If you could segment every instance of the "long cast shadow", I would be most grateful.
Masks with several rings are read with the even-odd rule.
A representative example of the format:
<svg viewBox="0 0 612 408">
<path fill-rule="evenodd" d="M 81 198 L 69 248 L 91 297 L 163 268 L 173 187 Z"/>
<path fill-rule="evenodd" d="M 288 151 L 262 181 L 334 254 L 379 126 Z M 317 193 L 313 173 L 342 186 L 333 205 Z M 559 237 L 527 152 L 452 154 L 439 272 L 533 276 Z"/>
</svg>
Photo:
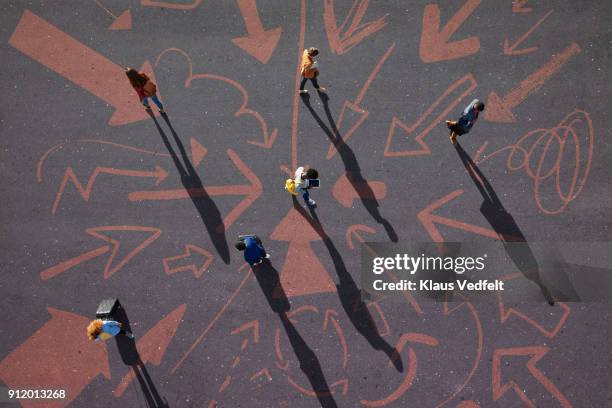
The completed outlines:
<svg viewBox="0 0 612 408">
<path fill-rule="evenodd" d="M 302 101 L 318 124 L 338 151 L 344 165 L 347 179 L 357 193 L 362 203 L 372 218 L 377 222 L 383 226 L 390 240 L 394 242 L 398 242 L 398 236 L 390 222 L 381 215 L 379 209 L 379 204 L 372 189 L 362 174 L 360 167 L 355 154 L 348 144 L 344 143 L 329 107 L 329 98 L 326 94 L 322 93 L 320 95 L 331 129 L 326 125 L 313 108 L 310 102 L 310 98 L 308 94 L 301 95 Z"/>
<path fill-rule="evenodd" d="M 161 397 L 147 370 L 146 366 L 142 361 L 137 350 L 135 340 L 123 335 L 119 335 L 115 337 L 121 358 L 124 364 L 130 367 L 139 384 L 146 403 L 148 408 L 168 408 L 169 406 L 165 398 Z M 120 322 L 125 330 L 131 331 L 129 320 L 124 308 L 121 305 L 113 315 L 113 317 L 116 321 Z"/>
<path fill-rule="evenodd" d="M 540 274 L 540 267 L 524 235 L 511 214 L 507 212 L 488 180 L 458 142 L 454 147 L 470 177 L 478 189 L 483 199 L 480 211 L 497 234 L 502 242 L 507 253 L 520 272 L 529 280 L 535 283 L 548 303 L 554 306 L 554 298 L 542 281 Z"/>
<path fill-rule="evenodd" d="M 298 360 L 301 371 L 306 375 L 319 402 L 323 408 L 338 408 L 333 395 L 326 380 L 319 361 L 315 353 L 304 340 L 287 315 L 287 313 L 290 309 L 290 303 L 280 283 L 279 273 L 268 260 L 264 260 L 262 264 L 252 268 L 255 277 L 271 308 L 279 317 L 291 345 Z"/>
<path fill-rule="evenodd" d="M 334 265 L 339 281 L 336 287 L 342 306 L 349 319 L 358 332 L 366 339 L 372 348 L 383 351 L 388 357 L 399 372 L 403 372 L 403 364 L 400 356 L 396 349 L 384 340 L 380 335 L 367 306 L 362 298 L 362 293 L 349 273 L 343 260 L 335 245 L 322 226 L 314 208 L 310 208 L 310 215 L 306 213 L 303 207 L 299 205 L 297 199 L 293 197 L 294 208 L 309 222 L 312 227 L 319 235 L 323 241 L 329 253 Z"/>
<path fill-rule="evenodd" d="M 162 116 L 170 129 L 175 142 L 179 150 L 182 161 L 179 158 L 155 116 L 151 113 L 149 113 L 153 120 L 161 137 L 163 142 L 171 156 L 174 163 L 180 175 L 182 184 L 188 193 L 204 224 L 210 236 L 214 246 L 223 261 L 228 265 L 230 261 L 230 255 L 226 237 L 224 223 L 220 212 L 215 203 L 206 191 L 198 174 L 194 168 L 188 156 L 184 146 L 173 127 L 166 112 Z"/>
</svg>

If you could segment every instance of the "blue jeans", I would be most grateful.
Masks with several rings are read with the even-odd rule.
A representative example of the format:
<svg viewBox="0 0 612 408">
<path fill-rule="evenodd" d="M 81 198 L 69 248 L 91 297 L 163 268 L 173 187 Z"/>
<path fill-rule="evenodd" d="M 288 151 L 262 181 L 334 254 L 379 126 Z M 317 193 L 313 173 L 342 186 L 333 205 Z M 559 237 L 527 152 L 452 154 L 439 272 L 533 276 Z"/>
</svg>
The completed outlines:
<svg viewBox="0 0 612 408">
<path fill-rule="evenodd" d="M 307 205 L 310 198 L 309 193 L 307 189 L 303 189 L 305 190 L 302 190 L 302 196 Z"/>
<path fill-rule="evenodd" d="M 159 100 L 156 94 L 152 96 L 151 97 L 151 98 L 156 105 L 157 105 L 160 110 L 163 110 L 163 106 L 161 102 Z M 144 97 L 146 98 L 143 98 L 142 103 L 146 108 L 150 108 L 149 107 L 148 97 Z"/>
</svg>

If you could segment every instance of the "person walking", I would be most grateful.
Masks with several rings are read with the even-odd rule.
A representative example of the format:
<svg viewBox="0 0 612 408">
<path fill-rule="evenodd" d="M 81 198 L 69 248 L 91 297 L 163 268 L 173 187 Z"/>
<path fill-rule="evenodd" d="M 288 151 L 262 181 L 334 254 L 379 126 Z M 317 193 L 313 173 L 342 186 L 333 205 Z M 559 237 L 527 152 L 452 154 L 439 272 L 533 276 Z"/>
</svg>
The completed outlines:
<svg viewBox="0 0 612 408">
<path fill-rule="evenodd" d="M 126 74 L 132 86 L 137 93 L 143 106 L 148 110 L 151 109 L 149 105 L 148 98 L 151 98 L 158 108 L 160 113 L 165 113 L 163 106 L 157 95 L 157 86 L 144 72 L 140 72 L 132 68 L 126 68 Z"/>
<path fill-rule="evenodd" d="M 309 92 L 305 88 L 306 82 L 310 79 L 315 88 L 319 92 L 325 92 L 325 88 L 319 86 L 317 79 L 319 72 L 317 65 L 317 61 L 313 58 L 319 54 L 319 50 L 315 47 L 311 47 L 304 50 L 302 57 L 301 72 L 302 78 L 299 91 L 297 91 L 301 94 L 305 94 Z"/>
<path fill-rule="evenodd" d="M 484 103 L 475 98 L 464 110 L 460 118 L 456 121 L 447 120 L 446 124 L 450 131 L 450 140 L 452 144 L 456 144 L 457 140 L 457 136 L 461 136 L 469 132 L 478 118 L 480 112 L 484 111 L 485 107 Z"/>
<path fill-rule="evenodd" d="M 316 207 L 316 202 L 309 196 L 309 189 L 319 186 L 318 179 L 319 175 L 317 169 L 311 168 L 305 171 L 304 167 L 300 167 L 296 170 L 294 179 L 286 179 L 285 188 L 290 194 L 295 195 L 301 194 L 307 205 L 311 207 Z"/>
<path fill-rule="evenodd" d="M 126 335 L 128 338 L 133 339 L 135 338 L 131 331 L 127 331 L 122 328 L 122 323 L 112 320 L 106 320 L 96 319 L 89 324 L 87 328 L 87 335 L 90 340 L 100 341 L 100 340 L 104 341 L 116 336 L 116 335 L 121 334 Z"/>
<path fill-rule="evenodd" d="M 264 259 L 270 258 L 269 254 L 267 254 L 259 237 L 255 235 L 242 235 L 238 237 L 238 241 L 235 245 L 236 249 L 244 252 L 244 256 L 245 260 L 249 265 L 253 266 L 258 265 L 262 263 Z"/>
</svg>

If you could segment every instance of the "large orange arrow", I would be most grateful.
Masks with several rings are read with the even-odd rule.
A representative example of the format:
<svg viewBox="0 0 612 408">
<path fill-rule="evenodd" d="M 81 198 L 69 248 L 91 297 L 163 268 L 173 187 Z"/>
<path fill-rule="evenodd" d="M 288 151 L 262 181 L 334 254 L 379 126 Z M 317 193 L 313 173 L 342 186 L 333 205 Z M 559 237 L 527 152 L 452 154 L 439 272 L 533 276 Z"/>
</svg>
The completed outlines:
<svg viewBox="0 0 612 408">
<path fill-rule="evenodd" d="M 338 117 L 337 124 L 337 128 L 342 138 L 335 143 L 330 143 L 326 158 L 331 159 L 341 145 L 348 141 L 369 115 L 369 111 L 366 110 L 359 106 L 366 94 L 371 84 L 378 75 L 384 63 L 392 53 L 395 47 L 395 43 L 393 43 L 387 50 L 378 62 L 366 80 L 354 101 L 346 100 Z M 350 111 L 357 116 L 357 120 L 345 131 L 345 112 Z"/>
<path fill-rule="evenodd" d="M 536 404 L 525 394 L 524 387 L 520 386 L 513 380 L 507 382 L 502 385 L 502 359 L 506 356 L 531 356 L 526 365 L 527 369 L 531 374 L 550 394 L 554 398 L 565 408 L 572 408 L 572 405 L 563 394 L 546 376 L 546 375 L 535 366 L 550 350 L 548 347 L 540 346 L 526 347 L 500 349 L 495 350 L 493 357 L 492 368 L 492 386 L 493 400 L 497 401 L 508 391 L 512 389 L 529 408 L 536 408 Z"/>
<path fill-rule="evenodd" d="M 516 107 L 525 100 L 531 94 L 536 92 L 574 56 L 580 53 L 581 49 L 575 42 L 570 45 L 559 54 L 553 56 L 545 65 L 530 75 L 504 97 L 500 98 L 495 92 L 490 92 L 487 103 L 487 107 L 484 113 L 484 118 L 489 121 L 498 122 L 516 122 L 516 118 L 511 110 Z"/>
<path fill-rule="evenodd" d="M 164 268 L 164 272 L 168 275 L 184 271 L 191 271 L 196 278 L 200 278 L 213 261 L 213 256 L 209 251 L 192 244 L 186 244 L 184 253 L 180 255 L 164 258 L 162 261 Z"/>
<path fill-rule="evenodd" d="M 249 36 L 231 39 L 233 43 L 254 57 L 262 63 L 267 64 L 276 47 L 282 33 L 282 27 L 278 27 L 270 30 L 264 30 L 259 14 L 255 0 L 237 0 L 238 5 L 246 26 L 246 28 Z"/>
<path fill-rule="evenodd" d="M 480 4 L 481 0 L 468 0 L 455 14 L 444 27 L 440 32 L 440 7 L 436 4 L 428 4 L 424 10 L 422 25 L 422 30 L 419 53 L 422 61 L 428 63 L 456 59 L 471 55 L 479 51 L 480 47 L 480 43 L 478 37 L 471 37 L 457 41 L 449 42 L 450 38 Z"/>
<path fill-rule="evenodd" d="M 42 404 L 36 399 L 18 401 L 23 408 L 34 408 L 42 406 L 60 408 L 67 406 L 78 397 L 84 388 L 101 374 L 107 379 L 111 378 L 107 351 L 105 343 L 88 341 L 84 331 L 91 319 L 69 312 L 48 308 L 51 318 L 29 338 L 6 356 L 0 363 L 0 379 L 10 389 L 44 389 L 65 390 L 65 397 Z"/>
<path fill-rule="evenodd" d="M 504 54 L 509 55 L 521 55 L 533 52 L 537 50 L 537 47 L 533 47 L 517 50 L 516 49 L 530 34 L 544 22 L 553 11 L 552 9 L 539 20 L 511 46 L 510 47 L 509 42 L 507 39 L 504 41 L 503 50 Z"/>
<path fill-rule="evenodd" d="M 417 119 L 412 125 L 408 126 L 397 117 L 393 117 L 389 130 L 384 150 L 384 157 L 399 157 L 408 156 L 427 155 L 431 154 L 430 148 L 423 140 L 430 132 L 448 116 L 449 112 L 453 109 L 468 95 L 477 87 L 477 83 L 472 74 L 467 74 L 453 83 L 440 97 L 436 99 L 428 109 L 422 114 Z M 401 129 L 408 135 L 419 130 L 424 123 L 428 124 L 413 138 L 419 148 L 414 148 L 399 150 L 391 150 L 391 146 L 397 127 Z M 424 121 L 432 116 L 441 106 L 444 108 L 440 114 L 436 116 L 429 122 Z M 459 95 L 452 99 L 456 92 L 463 89 Z M 444 105 L 445 101 L 448 105 Z"/>
<path fill-rule="evenodd" d="M 247 208 L 262 194 L 263 188 L 259 179 L 255 174 L 240 158 L 232 149 L 228 149 L 227 154 L 234 164 L 242 174 L 249 182 L 249 184 L 237 185 L 215 186 L 208 186 L 187 190 L 185 188 L 169 190 L 152 190 L 136 191 L 129 193 L 128 197 L 130 201 L 171 200 L 184 199 L 200 195 L 205 196 L 232 195 L 247 196 L 228 213 L 224 219 L 224 226 L 226 230 L 230 227 Z"/>
<path fill-rule="evenodd" d="M 499 235 L 493 230 L 467 223 L 444 217 L 435 215 L 434 216 L 433 212 L 464 193 L 464 189 L 459 189 L 437 200 L 429 205 L 417 214 L 417 218 L 425 228 L 434 242 L 444 242 L 444 239 L 435 224 L 440 224 L 463 230 L 469 232 L 495 239 L 499 239 Z"/>
<path fill-rule="evenodd" d="M 287 296 L 298 296 L 316 293 L 336 291 L 336 286 L 310 245 L 311 241 L 320 241 L 321 237 L 305 219 L 292 207 L 289 212 L 280 222 L 270 236 L 271 240 L 282 241 L 289 241 L 289 246 L 280 276 L 280 282 Z"/>
<path fill-rule="evenodd" d="M 77 189 L 84 201 L 88 202 L 91 194 L 94 183 L 98 175 L 103 174 L 107 174 L 131 177 L 146 178 L 155 178 L 155 185 L 159 185 L 169 175 L 163 168 L 156 166 L 154 171 L 146 171 L 122 169 L 118 169 L 110 167 L 99 167 L 99 166 L 94 169 L 87 182 L 85 188 L 78 179 L 71 166 L 67 168 L 61 183 L 50 213 L 55 214 L 62 197 L 65 189 L 69 181 L 71 181 Z"/>
<path fill-rule="evenodd" d="M 89 234 L 106 242 L 111 245 L 106 245 L 60 263 L 44 270 L 40 274 L 42 280 L 47 280 L 56 276 L 82 263 L 95 258 L 107 252 L 112 248 L 111 254 L 106 264 L 104 271 L 104 278 L 107 279 L 128 263 L 132 258 L 157 239 L 161 233 L 160 229 L 150 227 L 132 226 L 106 226 L 102 227 L 89 228 L 85 231 Z M 148 237 L 126 255 L 116 265 L 112 265 L 118 253 L 121 242 L 106 235 L 110 232 L 128 232 L 149 233 Z"/>
<path fill-rule="evenodd" d="M 335 12 L 333 0 L 324 0 L 324 23 L 330 48 L 332 52 L 340 55 L 347 52 L 366 38 L 372 35 L 381 29 L 386 25 L 385 19 L 386 15 L 376 20 L 366 23 L 361 23 L 369 6 L 369 0 L 355 0 L 340 27 L 338 27 Z M 350 19 L 350 23 L 343 34 L 342 32 Z"/>
<path fill-rule="evenodd" d="M 137 95 L 130 85 L 124 69 L 47 22 L 30 11 L 26 9 L 9 41 L 11 45 L 38 62 L 93 94 L 115 108 L 115 112 L 109 120 L 109 125 L 122 125 L 151 118 L 140 103 Z M 152 78 L 154 78 L 150 64 L 146 62 L 142 69 Z"/>
</svg>

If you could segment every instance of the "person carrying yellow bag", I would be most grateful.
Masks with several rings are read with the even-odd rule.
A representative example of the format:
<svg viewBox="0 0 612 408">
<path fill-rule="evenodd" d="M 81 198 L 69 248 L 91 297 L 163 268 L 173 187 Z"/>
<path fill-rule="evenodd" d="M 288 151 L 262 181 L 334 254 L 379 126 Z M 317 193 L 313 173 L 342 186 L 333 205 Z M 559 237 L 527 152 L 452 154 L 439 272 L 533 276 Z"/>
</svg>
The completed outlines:
<svg viewBox="0 0 612 408">
<path fill-rule="evenodd" d="M 308 190 L 313 187 L 313 181 L 318 181 L 318 170 L 311 168 L 305 171 L 304 167 L 300 167 L 296 170 L 294 179 L 287 179 L 285 183 L 285 189 L 291 194 L 295 196 L 301 193 L 304 200 L 308 206 L 315 207 L 317 202 L 310 198 Z"/>
</svg>

